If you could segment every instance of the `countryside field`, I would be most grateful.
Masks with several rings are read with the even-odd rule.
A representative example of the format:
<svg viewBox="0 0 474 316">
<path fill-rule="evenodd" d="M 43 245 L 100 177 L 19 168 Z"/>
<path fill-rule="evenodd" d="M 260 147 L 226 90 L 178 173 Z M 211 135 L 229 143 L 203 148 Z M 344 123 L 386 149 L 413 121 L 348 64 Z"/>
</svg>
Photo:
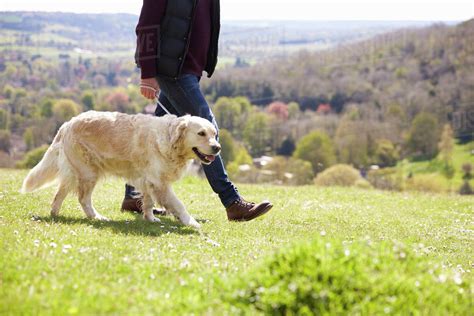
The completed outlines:
<svg viewBox="0 0 474 316">
<path fill-rule="evenodd" d="M 86 220 L 74 197 L 67 198 L 60 217 L 52 219 L 49 214 L 49 205 L 54 189 L 48 189 L 24 196 L 17 192 L 27 171 L 0 170 L 0 314 L 15 315 L 119 314 L 162 315 L 175 314 L 303 314 L 320 313 L 353 314 L 398 314 L 467 315 L 472 313 L 474 286 L 472 273 L 474 248 L 473 232 L 474 198 L 455 195 L 437 195 L 410 193 L 397 193 L 343 188 L 285 187 L 258 185 L 240 185 L 240 191 L 246 198 L 254 200 L 270 199 L 276 207 L 264 217 L 250 223 L 229 223 L 217 198 L 213 194 L 205 180 L 194 178 L 185 178 L 174 186 L 178 195 L 204 227 L 200 232 L 182 226 L 172 218 L 164 217 L 156 224 L 146 223 L 137 216 L 119 212 L 123 183 L 119 180 L 109 180 L 99 185 L 93 196 L 97 210 L 112 220 L 106 223 Z"/>
</svg>

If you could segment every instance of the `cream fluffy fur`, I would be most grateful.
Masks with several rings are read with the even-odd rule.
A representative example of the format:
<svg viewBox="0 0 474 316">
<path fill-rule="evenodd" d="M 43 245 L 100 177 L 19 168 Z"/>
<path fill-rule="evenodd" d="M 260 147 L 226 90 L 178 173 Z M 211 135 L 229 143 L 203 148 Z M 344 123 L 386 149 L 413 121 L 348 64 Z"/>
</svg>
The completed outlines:
<svg viewBox="0 0 474 316">
<path fill-rule="evenodd" d="M 192 216 L 188 214 L 184 206 L 178 199 L 170 185 L 181 177 L 191 159 L 198 158 L 204 163 L 210 163 L 205 158 L 211 158 L 219 153 L 220 147 L 216 139 L 217 130 L 208 120 L 191 116 L 177 117 L 173 115 L 167 115 L 163 117 L 155 117 L 143 115 L 129 115 L 118 113 L 89 111 L 72 119 L 61 127 L 40 163 L 32 169 L 25 179 L 22 188 L 22 193 L 31 192 L 56 181 L 60 183 L 52 205 L 51 215 L 58 215 L 63 201 L 69 192 L 77 193 L 79 201 L 87 217 L 102 220 L 108 220 L 94 209 L 91 199 L 92 192 L 98 180 L 108 174 L 123 178 L 136 187 L 143 195 L 144 218 L 149 221 L 159 221 L 153 216 L 153 202 L 158 203 L 169 211 L 184 224 L 195 227 L 200 226 Z M 194 152 L 197 148 L 199 155 Z"/>
</svg>

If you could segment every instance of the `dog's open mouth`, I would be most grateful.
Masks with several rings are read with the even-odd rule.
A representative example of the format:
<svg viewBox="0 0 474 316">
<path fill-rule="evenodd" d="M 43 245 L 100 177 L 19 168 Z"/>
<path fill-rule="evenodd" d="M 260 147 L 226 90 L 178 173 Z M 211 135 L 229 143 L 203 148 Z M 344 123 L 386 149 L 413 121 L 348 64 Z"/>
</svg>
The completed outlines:
<svg viewBox="0 0 474 316">
<path fill-rule="evenodd" d="M 209 164 L 213 162 L 215 160 L 215 156 L 213 155 L 207 155 L 203 153 L 202 153 L 195 147 L 194 146 L 193 150 L 196 155 L 200 160 L 201 162 L 205 164 Z"/>
</svg>

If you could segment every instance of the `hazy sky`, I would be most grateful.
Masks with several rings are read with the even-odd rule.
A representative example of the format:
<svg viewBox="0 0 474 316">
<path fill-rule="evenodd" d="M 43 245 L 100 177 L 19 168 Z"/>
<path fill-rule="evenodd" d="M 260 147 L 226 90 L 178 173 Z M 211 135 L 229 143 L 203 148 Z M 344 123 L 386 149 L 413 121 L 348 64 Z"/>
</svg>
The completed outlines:
<svg viewBox="0 0 474 316">
<path fill-rule="evenodd" d="M 463 0 L 444 1 L 428 0 L 372 0 L 368 1 L 310 0 L 221 0 L 222 15 L 224 20 L 257 20 L 262 19 L 266 20 L 273 19 L 300 20 L 428 20 L 433 21 L 464 20 L 474 17 L 474 0 L 467 1 Z M 0 11 L 7 10 L 50 11 L 106 13 L 122 12 L 139 14 L 142 0 L 1 0 Z"/>
</svg>

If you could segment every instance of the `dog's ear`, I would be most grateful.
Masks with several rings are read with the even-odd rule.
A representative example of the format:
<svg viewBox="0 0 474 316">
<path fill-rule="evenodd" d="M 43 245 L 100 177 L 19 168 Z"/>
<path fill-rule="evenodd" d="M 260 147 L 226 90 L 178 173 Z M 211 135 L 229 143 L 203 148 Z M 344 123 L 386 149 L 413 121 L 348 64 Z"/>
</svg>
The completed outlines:
<svg viewBox="0 0 474 316">
<path fill-rule="evenodd" d="M 179 118 L 178 118 L 173 122 L 171 124 L 169 129 L 171 146 L 175 149 L 179 148 L 184 138 L 185 133 L 187 128 L 189 124 L 189 116 L 184 116 Z"/>
</svg>

